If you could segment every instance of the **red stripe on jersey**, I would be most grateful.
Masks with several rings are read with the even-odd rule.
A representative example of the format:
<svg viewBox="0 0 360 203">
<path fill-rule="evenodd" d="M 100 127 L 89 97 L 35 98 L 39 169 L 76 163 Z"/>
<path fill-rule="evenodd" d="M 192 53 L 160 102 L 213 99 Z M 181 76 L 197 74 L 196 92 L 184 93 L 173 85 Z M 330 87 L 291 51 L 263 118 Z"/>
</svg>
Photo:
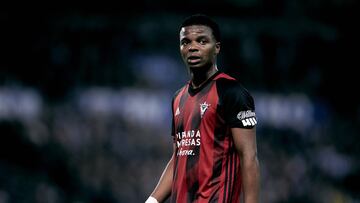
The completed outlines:
<svg viewBox="0 0 360 203">
<path fill-rule="evenodd" d="M 216 80 L 220 78 L 222 78 L 230 80 L 236 80 L 236 79 L 224 73 L 221 73 L 219 74 L 213 79 Z"/>
</svg>

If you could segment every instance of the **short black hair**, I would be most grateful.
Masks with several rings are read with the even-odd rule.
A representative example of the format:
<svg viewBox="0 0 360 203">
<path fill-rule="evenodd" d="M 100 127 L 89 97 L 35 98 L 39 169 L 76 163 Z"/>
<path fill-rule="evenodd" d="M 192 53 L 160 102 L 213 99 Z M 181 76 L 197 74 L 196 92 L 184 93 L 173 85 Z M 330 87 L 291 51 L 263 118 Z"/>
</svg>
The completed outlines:
<svg viewBox="0 0 360 203">
<path fill-rule="evenodd" d="M 208 16 L 204 14 L 195 14 L 186 18 L 182 23 L 180 27 L 180 29 L 187 26 L 196 25 L 202 25 L 210 27 L 214 36 L 215 40 L 219 42 L 221 41 L 221 36 L 219 26 L 213 19 Z"/>
</svg>

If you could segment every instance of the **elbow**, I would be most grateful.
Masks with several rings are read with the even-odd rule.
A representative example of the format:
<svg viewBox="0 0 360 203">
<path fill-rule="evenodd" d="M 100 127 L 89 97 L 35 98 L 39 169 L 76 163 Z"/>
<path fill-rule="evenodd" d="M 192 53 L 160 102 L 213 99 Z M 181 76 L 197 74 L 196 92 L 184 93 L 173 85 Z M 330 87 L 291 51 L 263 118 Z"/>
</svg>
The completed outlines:
<svg viewBox="0 0 360 203">
<path fill-rule="evenodd" d="M 241 162 L 243 166 L 243 167 L 248 168 L 253 168 L 257 169 L 259 166 L 259 160 L 256 152 L 255 152 L 251 154 L 248 154 L 244 156 L 241 157 Z"/>
</svg>

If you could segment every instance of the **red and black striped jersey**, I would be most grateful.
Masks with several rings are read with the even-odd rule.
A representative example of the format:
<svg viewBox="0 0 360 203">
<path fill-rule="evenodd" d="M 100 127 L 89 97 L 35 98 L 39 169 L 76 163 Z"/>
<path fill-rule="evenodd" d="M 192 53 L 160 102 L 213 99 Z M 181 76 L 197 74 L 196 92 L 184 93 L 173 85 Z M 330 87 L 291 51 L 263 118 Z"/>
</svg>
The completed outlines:
<svg viewBox="0 0 360 203">
<path fill-rule="evenodd" d="M 235 127 L 242 128 L 253 128 L 257 122 L 255 112 L 255 107 L 253 99 L 249 92 L 235 79 L 222 72 L 217 72 L 200 87 L 194 90 L 189 83 L 176 92 L 172 102 L 173 117 L 172 128 L 172 133 L 176 147 L 174 163 L 174 172 L 171 198 L 171 202 L 182 203 L 200 203 L 219 202 L 223 203 L 232 202 L 240 202 L 241 183 L 240 160 L 234 145 L 231 133 L 231 128 Z"/>
</svg>

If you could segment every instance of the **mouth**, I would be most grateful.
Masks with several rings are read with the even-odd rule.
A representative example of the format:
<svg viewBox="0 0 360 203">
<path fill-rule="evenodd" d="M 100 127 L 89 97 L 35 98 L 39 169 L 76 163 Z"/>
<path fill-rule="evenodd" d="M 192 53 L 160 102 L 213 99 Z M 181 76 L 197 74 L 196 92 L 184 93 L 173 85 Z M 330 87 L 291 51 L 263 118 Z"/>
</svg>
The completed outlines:
<svg viewBox="0 0 360 203">
<path fill-rule="evenodd" d="M 201 61 L 201 57 L 197 56 L 190 56 L 187 58 L 187 62 L 190 64 L 195 64 L 200 62 Z"/>
</svg>

